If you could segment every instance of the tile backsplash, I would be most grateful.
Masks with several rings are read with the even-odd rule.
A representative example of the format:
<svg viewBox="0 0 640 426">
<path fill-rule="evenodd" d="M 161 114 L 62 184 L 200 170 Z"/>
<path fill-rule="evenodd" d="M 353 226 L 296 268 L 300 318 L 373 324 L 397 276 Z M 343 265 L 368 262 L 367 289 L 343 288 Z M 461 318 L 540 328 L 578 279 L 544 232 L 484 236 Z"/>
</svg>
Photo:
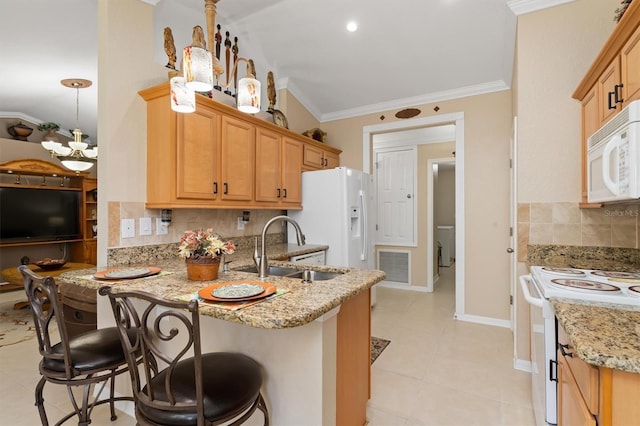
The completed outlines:
<svg viewBox="0 0 640 426">
<path fill-rule="evenodd" d="M 249 210 L 250 217 L 243 230 L 238 230 L 238 217 L 243 217 L 243 210 L 197 209 L 172 209 L 172 220 L 166 235 L 156 235 L 156 218 L 160 218 L 161 210 L 157 209 L 146 209 L 143 202 L 121 202 L 113 201 L 108 203 L 109 226 L 108 233 L 108 247 L 134 247 L 148 245 L 164 244 L 178 242 L 183 232 L 188 229 L 207 228 L 213 228 L 216 233 L 225 238 L 244 237 L 260 234 L 265 223 L 273 217 L 284 213 L 280 210 Z M 135 219 L 135 236 L 130 238 L 121 238 L 121 219 Z M 139 236 L 139 218 L 152 218 L 152 235 Z M 275 224 L 269 228 L 269 234 L 283 232 L 282 224 Z"/>
<path fill-rule="evenodd" d="M 640 222 L 640 203 L 610 205 L 600 208 L 580 208 L 578 203 L 519 203 L 518 208 L 518 261 L 526 261 L 528 244 L 613 247 L 630 248 L 640 248 L 639 234 Z"/>
</svg>

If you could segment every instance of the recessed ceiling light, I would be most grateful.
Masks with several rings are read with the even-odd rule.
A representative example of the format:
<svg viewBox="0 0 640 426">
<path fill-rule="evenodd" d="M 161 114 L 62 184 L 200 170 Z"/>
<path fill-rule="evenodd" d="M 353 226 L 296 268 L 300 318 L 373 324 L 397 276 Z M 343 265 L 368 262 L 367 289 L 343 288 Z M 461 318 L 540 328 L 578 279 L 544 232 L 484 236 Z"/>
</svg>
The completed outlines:
<svg viewBox="0 0 640 426">
<path fill-rule="evenodd" d="M 357 23 L 355 21 L 351 21 L 347 23 L 346 28 L 349 32 L 353 32 L 357 31 L 358 27 Z"/>
</svg>

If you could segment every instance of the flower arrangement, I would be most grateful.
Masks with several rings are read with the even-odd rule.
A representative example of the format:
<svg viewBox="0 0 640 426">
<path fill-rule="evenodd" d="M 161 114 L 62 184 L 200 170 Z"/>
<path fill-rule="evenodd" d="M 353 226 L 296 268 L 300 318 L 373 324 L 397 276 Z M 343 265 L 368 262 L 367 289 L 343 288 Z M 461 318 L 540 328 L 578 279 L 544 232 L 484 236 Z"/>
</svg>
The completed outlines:
<svg viewBox="0 0 640 426">
<path fill-rule="evenodd" d="M 619 22 L 627 8 L 631 4 L 632 0 L 622 0 L 620 4 L 621 4 L 615 11 L 614 20 L 615 22 Z"/>
<path fill-rule="evenodd" d="M 206 257 L 214 259 L 223 254 L 232 254 L 235 250 L 235 245 L 230 241 L 222 241 L 218 235 L 214 233 L 212 229 L 211 228 L 204 230 L 202 229 L 185 231 L 181 237 L 179 249 L 179 256 L 185 258 L 192 258 L 196 259 Z"/>
</svg>

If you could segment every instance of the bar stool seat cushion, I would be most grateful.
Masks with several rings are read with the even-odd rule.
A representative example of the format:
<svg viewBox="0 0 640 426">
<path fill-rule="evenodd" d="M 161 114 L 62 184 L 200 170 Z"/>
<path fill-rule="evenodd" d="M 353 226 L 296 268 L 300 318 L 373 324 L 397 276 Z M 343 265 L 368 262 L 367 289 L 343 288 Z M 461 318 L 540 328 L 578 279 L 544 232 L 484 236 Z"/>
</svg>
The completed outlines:
<svg viewBox="0 0 640 426">
<path fill-rule="evenodd" d="M 209 422 L 228 417 L 229 413 L 239 411 L 249 403 L 258 397 L 262 383 L 260 368 L 257 362 L 245 355 L 238 353 L 216 352 L 202 355 L 202 365 L 204 404 L 204 416 Z M 196 393 L 194 375 L 194 358 L 189 358 L 177 364 L 173 374 L 172 391 L 177 403 L 182 402 L 193 403 L 196 399 Z M 157 410 L 141 404 L 137 407 L 143 416 L 159 424 L 170 425 L 177 425 L 196 424 L 198 414 L 195 410 L 187 412 L 181 411 Z M 155 377 L 151 383 L 157 400 L 167 400 L 164 384 L 165 377 L 168 372 L 164 370 Z"/>
</svg>

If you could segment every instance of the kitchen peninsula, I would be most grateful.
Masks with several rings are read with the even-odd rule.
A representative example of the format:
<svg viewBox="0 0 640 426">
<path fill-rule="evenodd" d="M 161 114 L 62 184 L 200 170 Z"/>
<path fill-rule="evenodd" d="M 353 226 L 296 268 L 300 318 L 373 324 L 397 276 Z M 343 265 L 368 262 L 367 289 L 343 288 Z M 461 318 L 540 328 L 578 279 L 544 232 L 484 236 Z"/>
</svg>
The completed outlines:
<svg viewBox="0 0 640 426">
<path fill-rule="evenodd" d="M 200 304 L 203 352 L 220 350 L 242 352 L 256 359 L 264 368 L 264 393 L 271 415 L 271 423 L 279 425 L 298 425 L 365 424 L 366 406 L 370 389 L 370 287 L 384 279 L 385 273 L 378 271 L 313 265 L 312 270 L 341 273 L 336 277 L 328 280 L 305 283 L 299 279 L 271 276 L 263 280 L 285 293 L 248 307 L 232 310 L 204 303 Z M 163 259 L 155 265 L 163 269 L 158 276 L 111 283 L 113 291 L 142 290 L 173 300 L 188 300 L 200 289 L 219 282 L 245 280 L 258 281 L 257 274 L 236 270 L 253 264 L 249 251 L 240 251 L 230 256 L 232 269 L 227 272 L 221 271 L 218 280 L 203 282 L 187 280 L 184 260 L 179 258 Z M 92 289 L 98 289 L 109 282 L 92 279 L 93 270 L 67 272 L 58 279 L 62 285 L 69 283 Z M 98 327 L 113 325 L 113 316 L 106 297 L 97 297 Z M 269 249 L 269 254 L 274 258 L 283 258 L 300 253 L 306 246 L 294 246 L 289 251 L 278 253 Z M 302 269 L 306 266 L 280 261 L 270 261 L 271 265 L 292 267 Z"/>
</svg>

